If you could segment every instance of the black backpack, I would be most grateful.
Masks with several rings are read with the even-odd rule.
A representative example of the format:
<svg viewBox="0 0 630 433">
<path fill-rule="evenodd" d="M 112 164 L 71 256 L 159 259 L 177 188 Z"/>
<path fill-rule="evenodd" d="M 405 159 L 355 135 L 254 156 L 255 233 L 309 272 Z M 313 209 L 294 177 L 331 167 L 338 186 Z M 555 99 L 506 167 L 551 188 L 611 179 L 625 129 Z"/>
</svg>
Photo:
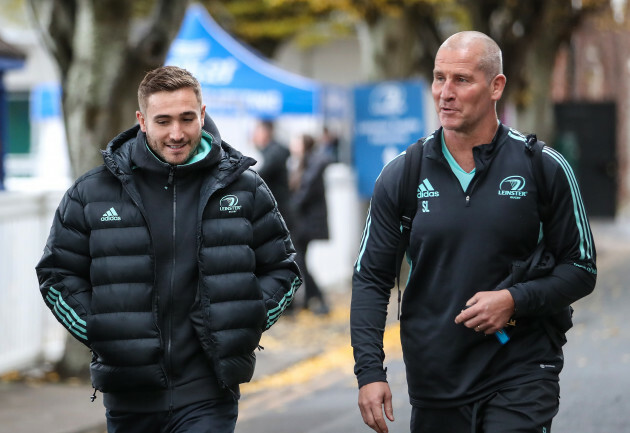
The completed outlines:
<svg viewBox="0 0 630 433">
<path fill-rule="evenodd" d="M 409 243 L 410 233 L 417 209 L 417 198 L 415 190 L 420 181 L 420 171 L 423 154 L 423 150 L 426 138 L 422 138 L 408 147 L 405 154 L 405 160 L 398 202 L 402 204 L 399 209 L 399 214 L 401 230 L 401 235 L 396 254 L 396 277 L 398 292 L 398 319 L 400 319 L 401 294 L 400 285 L 400 272 L 403 258 Z M 533 170 L 539 198 L 538 207 L 542 220 L 547 220 L 550 209 L 550 202 L 546 185 L 542 157 L 543 150 L 545 143 L 538 140 L 535 134 L 530 134 L 526 136 L 525 151 L 531 159 L 533 166 Z M 548 332 L 557 331 L 563 336 L 566 331 L 571 328 L 573 308 L 569 306 L 560 312 L 549 317 L 549 320 L 544 320 Z M 525 261 L 532 266 L 538 265 L 538 259 L 553 260 L 548 251 L 544 251 L 544 245 L 542 242 L 536 249 L 530 258 Z M 508 279 L 511 283 L 506 288 L 517 282 L 527 280 L 532 274 L 523 273 L 518 275 L 512 274 L 500 284 L 504 285 Z M 550 273 L 553 267 L 546 267 Z"/>
</svg>

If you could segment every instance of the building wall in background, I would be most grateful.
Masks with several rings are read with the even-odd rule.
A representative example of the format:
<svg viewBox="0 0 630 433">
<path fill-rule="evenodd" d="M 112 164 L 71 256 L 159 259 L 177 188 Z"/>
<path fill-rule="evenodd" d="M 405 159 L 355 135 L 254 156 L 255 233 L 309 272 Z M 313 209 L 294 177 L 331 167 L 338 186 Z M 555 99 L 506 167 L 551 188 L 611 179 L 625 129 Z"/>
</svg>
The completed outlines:
<svg viewBox="0 0 630 433">
<path fill-rule="evenodd" d="M 617 158 L 616 164 L 617 190 L 616 199 L 617 203 L 616 218 L 625 220 L 630 218 L 630 106 L 630 32 L 603 28 L 596 19 L 585 22 L 572 38 L 570 45 L 563 47 L 559 53 L 556 64 L 552 97 L 555 103 L 579 102 L 584 103 L 614 103 L 616 107 L 616 141 L 615 145 Z M 588 145 L 598 146 L 597 141 Z"/>
</svg>

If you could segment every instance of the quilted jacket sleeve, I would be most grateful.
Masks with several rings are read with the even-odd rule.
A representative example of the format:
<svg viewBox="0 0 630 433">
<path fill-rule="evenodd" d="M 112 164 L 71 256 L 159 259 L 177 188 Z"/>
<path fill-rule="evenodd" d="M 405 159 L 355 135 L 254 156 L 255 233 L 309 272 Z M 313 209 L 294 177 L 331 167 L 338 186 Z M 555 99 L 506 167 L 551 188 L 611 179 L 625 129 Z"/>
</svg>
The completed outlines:
<svg viewBox="0 0 630 433">
<path fill-rule="evenodd" d="M 51 310 L 56 319 L 79 341 L 89 347 L 86 322 L 89 312 L 92 290 L 89 275 L 90 264 L 89 243 L 89 232 L 84 217 L 84 208 L 78 197 L 76 184 L 66 192 L 55 214 L 49 236 L 43 254 L 36 268 L 41 293 L 46 304 Z"/>
<path fill-rule="evenodd" d="M 265 330 L 270 328 L 278 319 L 282 313 L 291 303 L 297 290 L 302 283 L 299 269 L 295 261 L 295 250 L 287 227 L 278 210 L 276 202 L 271 192 L 262 179 L 256 175 L 255 212 L 253 224 L 254 234 L 254 245 L 256 260 L 256 275 L 263 293 L 267 315 Z"/>
</svg>

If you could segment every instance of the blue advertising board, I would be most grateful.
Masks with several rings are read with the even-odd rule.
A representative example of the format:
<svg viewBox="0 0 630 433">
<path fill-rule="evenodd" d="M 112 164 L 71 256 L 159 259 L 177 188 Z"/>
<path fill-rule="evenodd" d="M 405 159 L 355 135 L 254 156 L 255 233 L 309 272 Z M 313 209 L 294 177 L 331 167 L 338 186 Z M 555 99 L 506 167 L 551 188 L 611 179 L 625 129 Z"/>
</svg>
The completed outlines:
<svg viewBox="0 0 630 433">
<path fill-rule="evenodd" d="M 31 120 L 36 122 L 52 118 L 58 118 L 62 116 L 61 87 L 58 83 L 47 82 L 45 83 L 40 83 L 34 86 L 31 91 L 30 102 L 30 114 Z"/>
<path fill-rule="evenodd" d="M 411 144 L 426 134 L 426 122 L 424 110 L 424 94 L 427 90 L 424 81 L 390 81 L 358 86 L 354 90 L 354 112 L 355 116 L 354 139 L 354 163 L 357 173 L 359 194 L 364 198 L 371 197 L 374 184 L 383 167 Z"/>
<path fill-rule="evenodd" d="M 165 63 L 187 69 L 198 79 L 202 87 L 204 101 L 210 114 L 239 115 L 249 115 L 261 117 L 275 117 L 283 113 L 298 114 L 315 114 L 321 111 L 321 86 L 315 81 L 284 70 L 270 63 L 238 42 L 215 22 L 204 7 L 198 4 L 192 4 L 188 9 L 181 27 L 169 50 Z"/>
</svg>

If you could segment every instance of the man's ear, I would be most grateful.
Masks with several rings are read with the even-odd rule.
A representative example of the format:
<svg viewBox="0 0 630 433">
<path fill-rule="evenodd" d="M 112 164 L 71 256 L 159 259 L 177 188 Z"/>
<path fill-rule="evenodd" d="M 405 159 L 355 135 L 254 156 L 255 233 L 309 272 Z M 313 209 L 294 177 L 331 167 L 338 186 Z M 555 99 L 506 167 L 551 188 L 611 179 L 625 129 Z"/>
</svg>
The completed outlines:
<svg viewBox="0 0 630 433">
<path fill-rule="evenodd" d="M 146 126 L 144 117 L 141 111 L 136 111 L 136 115 L 137 119 L 142 131 L 146 133 Z"/>
<path fill-rule="evenodd" d="M 493 100 L 498 101 L 502 96 L 506 83 L 506 76 L 502 74 L 497 74 L 493 79 L 490 86 L 491 90 L 491 95 Z"/>
</svg>

